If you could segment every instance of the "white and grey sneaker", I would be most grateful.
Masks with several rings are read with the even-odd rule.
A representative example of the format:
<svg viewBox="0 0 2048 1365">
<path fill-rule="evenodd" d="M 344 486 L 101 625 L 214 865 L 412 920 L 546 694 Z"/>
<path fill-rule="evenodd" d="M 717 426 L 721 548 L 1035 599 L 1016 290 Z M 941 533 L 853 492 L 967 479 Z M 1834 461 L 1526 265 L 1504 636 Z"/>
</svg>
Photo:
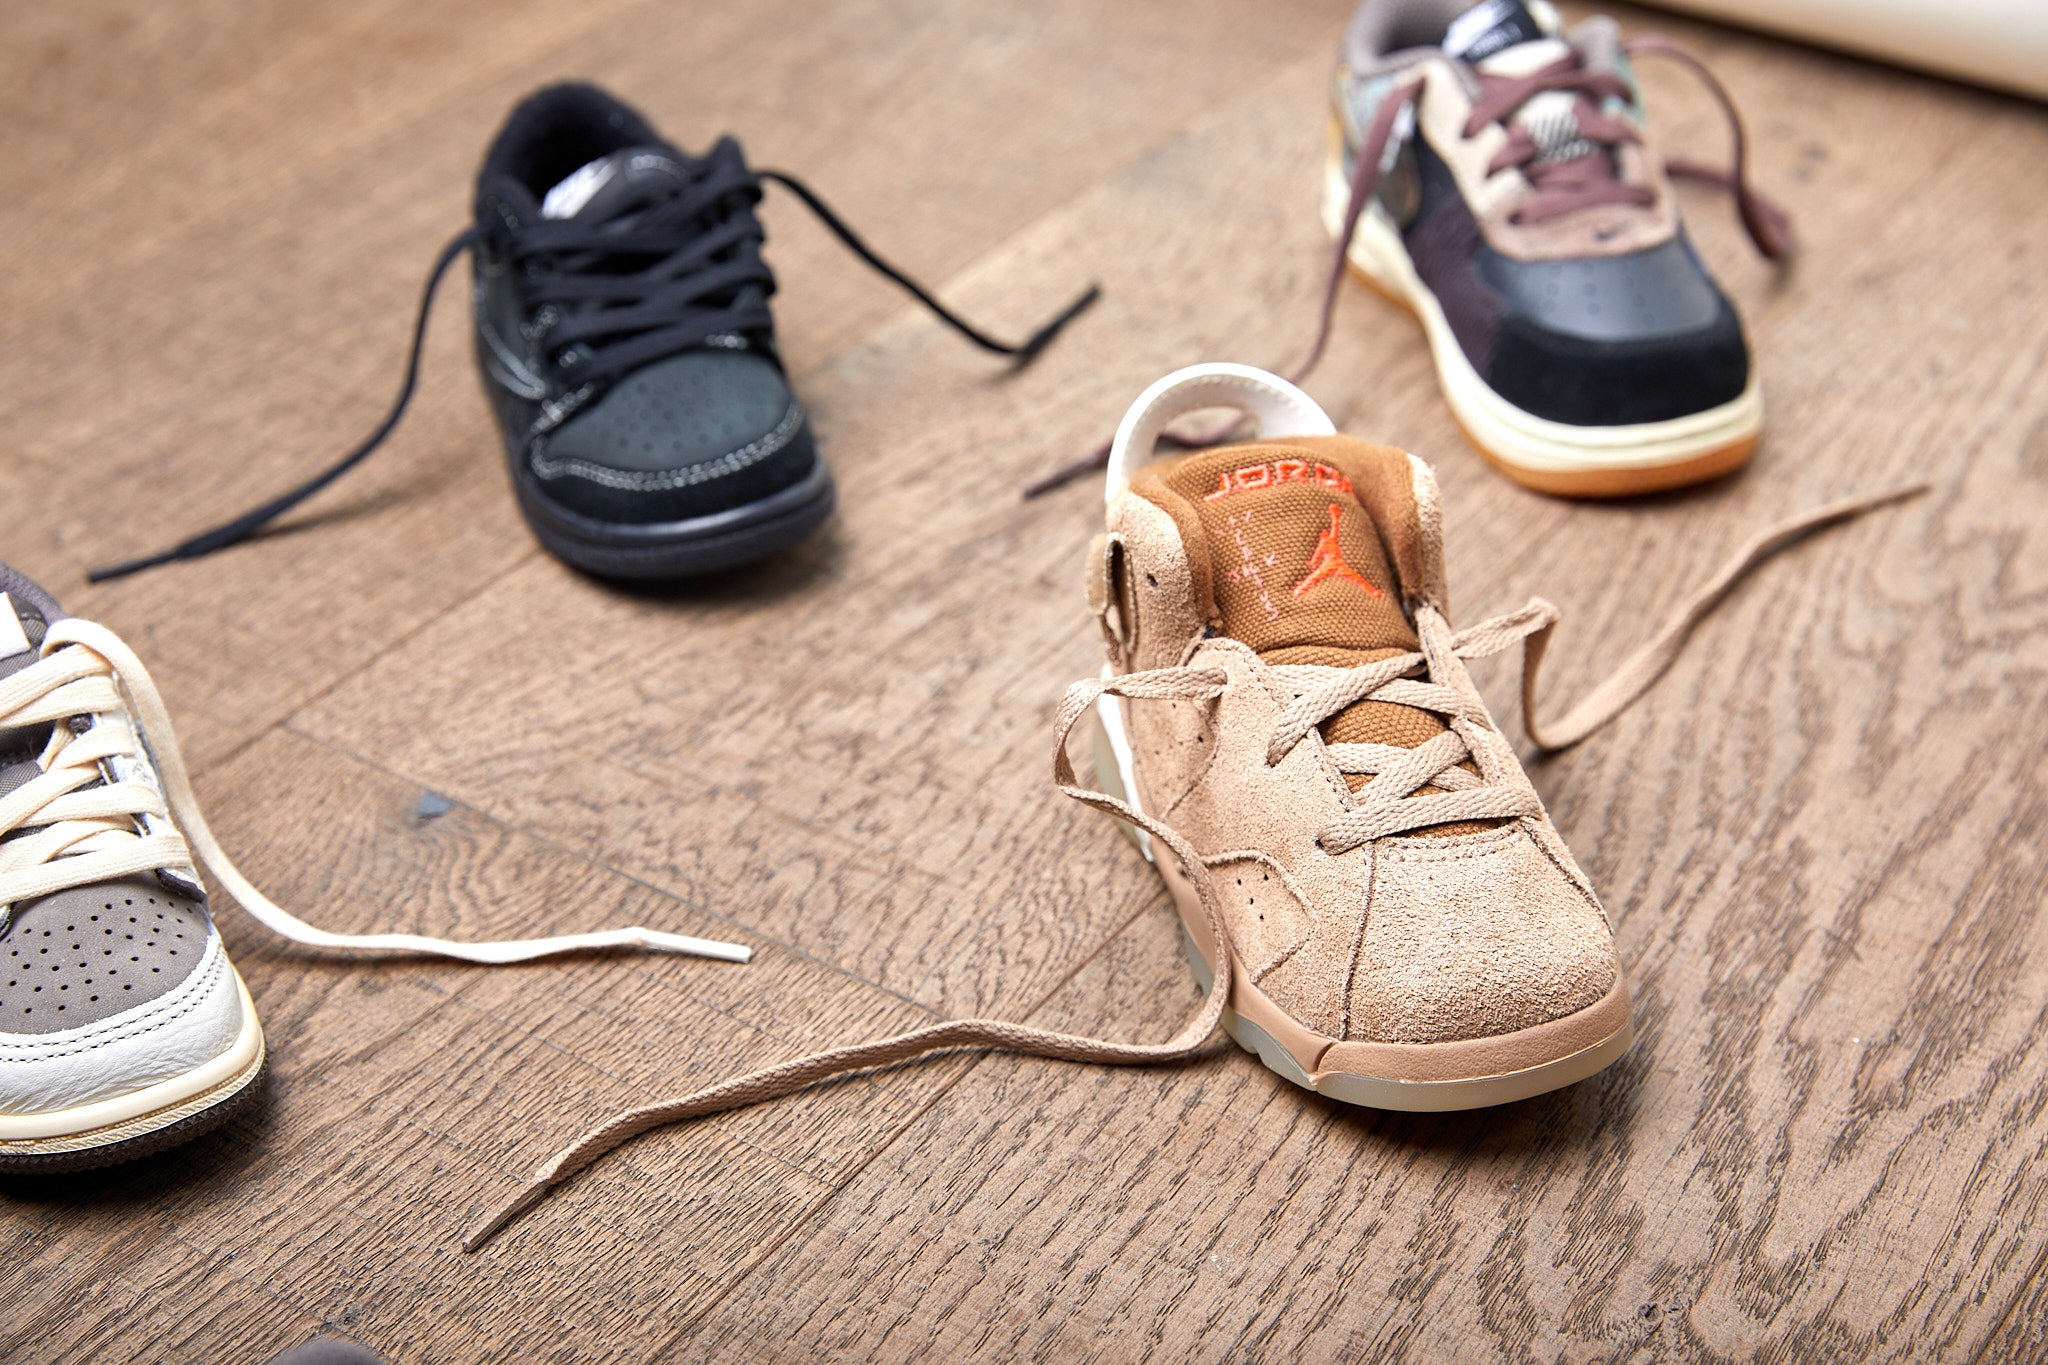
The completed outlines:
<svg viewBox="0 0 2048 1365">
<path fill-rule="evenodd" d="M 211 1130 L 247 1104 L 257 1091 L 265 1059 L 264 1037 L 248 992 L 226 955 L 180 837 L 169 826 L 154 771 L 101 658 L 52 636 L 69 624 L 47 593 L 0 566 L 0 915 L 0 1171 L 75 1170 L 139 1156 Z"/>
<path fill-rule="evenodd" d="M 745 947 L 637 928 L 496 943 L 464 944 L 406 934 L 329 934 L 290 915 L 259 894 L 222 854 L 197 807 L 162 701 L 140 660 L 106 627 L 66 616 L 45 591 L 0 563 L 0 1172 L 56 1172 L 113 1164 L 182 1142 L 226 1122 L 256 1095 L 266 1047 L 252 1000 L 215 931 L 193 853 L 250 914 L 282 936 L 317 948 L 427 954 L 498 964 L 584 948 L 639 947 L 746 961 Z"/>
</svg>

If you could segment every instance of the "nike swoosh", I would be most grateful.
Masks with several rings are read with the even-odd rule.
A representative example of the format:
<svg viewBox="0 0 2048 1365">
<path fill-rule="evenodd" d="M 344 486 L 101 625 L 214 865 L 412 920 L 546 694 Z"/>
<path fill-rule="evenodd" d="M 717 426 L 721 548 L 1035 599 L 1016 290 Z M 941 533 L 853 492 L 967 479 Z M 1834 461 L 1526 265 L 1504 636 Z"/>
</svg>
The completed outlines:
<svg viewBox="0 0 2048 1365">
<path fill-rule="evenodd" d="M 532 400 L 545 398 L 547 390 L 545 382 L 531 371 L 488 321 L 479 321 L 479 331 L 486 343 L 490 356 L 485 368 L 495 381 L 518 396 Z"/>
</svg>

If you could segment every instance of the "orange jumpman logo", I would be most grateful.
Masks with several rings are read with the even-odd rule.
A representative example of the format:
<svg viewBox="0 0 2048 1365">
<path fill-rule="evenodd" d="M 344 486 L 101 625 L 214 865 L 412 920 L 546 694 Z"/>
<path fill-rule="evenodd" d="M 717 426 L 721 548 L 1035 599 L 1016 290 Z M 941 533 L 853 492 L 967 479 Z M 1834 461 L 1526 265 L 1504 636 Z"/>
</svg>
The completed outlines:
<svg viewBox="0 0 2048 1365">
<path fill-rule="evenodd" d="M 1293 595 L 1299 597 L 1318 584 L 1333 579 L 1344 579 L 1363 587 L 1375 598 L 1383 597 L 1383 593 L 1344 561 L 1338 538 L 1341 505 L 1332 502 L 1329 507 L 1329 526 L 1321 532 L 1306 573 L 1293 589 Z"/>
</svg>

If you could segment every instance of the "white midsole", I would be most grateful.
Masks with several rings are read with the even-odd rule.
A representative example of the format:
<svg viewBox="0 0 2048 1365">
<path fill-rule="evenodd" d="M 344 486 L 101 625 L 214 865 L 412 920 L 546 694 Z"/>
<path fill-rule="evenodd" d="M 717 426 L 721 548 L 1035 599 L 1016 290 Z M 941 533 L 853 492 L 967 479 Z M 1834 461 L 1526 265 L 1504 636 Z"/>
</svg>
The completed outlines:
<svg viewBox="0 0 2048 1365">
<path fill-rule="evenodd" d="M 1576 473 L 1634 470 L 1681 463 L 1757 435 L 1763 426 L 1763 401 L 1754 371 L 1742 395 L 1717 407 L 1660 422 L 1604 427 L 1577 426 L 1543 419 L 1514 406 L 1490 388 L 1466 358 L 1435 295 L 1419 277 L 1391 221 L 1376 201 L 1361 217 L 1347 254 L 1350 263 L 1413 308 L 1424 325 L 1442 388 L 1461 424 L 1495 457 L 1538 473 Z M 1334 236 L 1340 230 L 1350 191 L 1339 160 L 1326 163 L 1323 208 L 1325 227 Z"/>
<path fill-rule="evenodd" d="M 130 1093 L 69 1108 L 31 1115 L 0 1116 L 0 1141 L 17 1141 L 74 1136 L 117 1125 L 169 1108 L 221 1086 L 251 1067 L 262 1053 L 263 1037 L 252 999 L 237 972 L 235 979 L 242 1011 L 242 1025 L 231 1048 L 197 1068 Z"/>
</svg>

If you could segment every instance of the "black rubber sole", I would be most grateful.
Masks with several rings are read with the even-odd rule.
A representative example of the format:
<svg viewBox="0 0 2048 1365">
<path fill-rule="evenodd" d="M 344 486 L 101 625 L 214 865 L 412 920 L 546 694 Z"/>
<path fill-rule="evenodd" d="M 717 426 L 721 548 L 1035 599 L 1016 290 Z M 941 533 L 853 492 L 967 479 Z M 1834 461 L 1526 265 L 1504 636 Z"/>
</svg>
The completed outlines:
<svg viewBox="0 0 2048 1365">
<path fill-rule="evenodd" d="M 757 502 L 703 517 L 658 524 L 605 523 L 571 513 L 549 502 L 520 478 L 514 478 L 519 506 L 537 537 L 548 550 L 571 566 L 600 577 L 638 581 L 676 579 L 702 575 L 759 562 L 803 541 L 830 517 L 836 502 L 836 490 L 828 468 L 820 461 L 810 477 Z"/>
<path fill-rule="evenodd" d="M 72 1151 L 30 1154 L 0 1153 L 0 1175 L 46 1175 L 97 1169 L 144 1158 L 196 1139 L 222 1126 L 252 1106 L 261 1091 L 267 1072 L 267 1059 L 243 1085 L 211 1106 L 163 1127 L 117 1142 Z"/>
</svg>

